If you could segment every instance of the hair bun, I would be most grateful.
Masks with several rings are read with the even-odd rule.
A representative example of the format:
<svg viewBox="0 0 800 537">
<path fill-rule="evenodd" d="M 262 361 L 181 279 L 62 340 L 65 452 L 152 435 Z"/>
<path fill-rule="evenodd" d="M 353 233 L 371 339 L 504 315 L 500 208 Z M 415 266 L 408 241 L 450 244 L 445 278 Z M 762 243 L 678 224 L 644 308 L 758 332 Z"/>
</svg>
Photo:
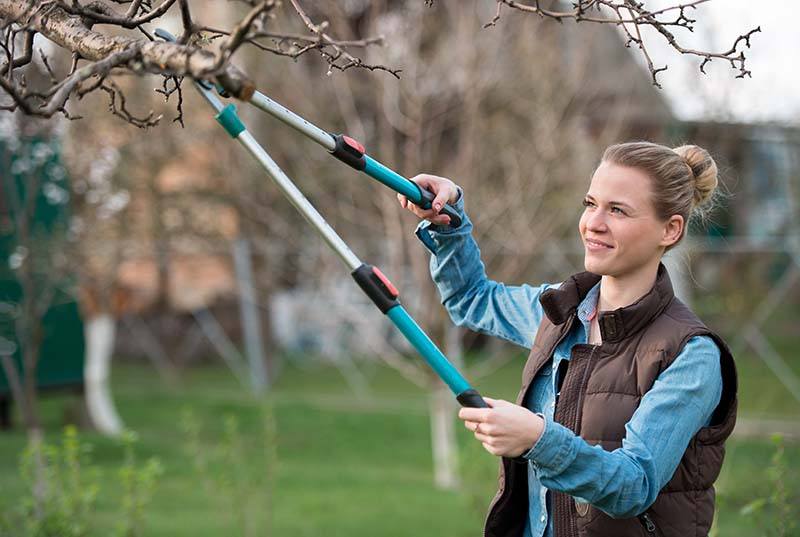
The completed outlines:
<svg viewBox="0 0 800 537">
<path fill-rule="evenodd" d="M 695 185 L 693 200 L 693 206 L 701 205 L 709 201 L 713 196 L 718 184 L 718 170 L 715 162 L 708 152 L 704 149 L 695 145 L 684 145 L 672 149 L 680 156 L 690 169 L 694 177 Z"/>
</svg>

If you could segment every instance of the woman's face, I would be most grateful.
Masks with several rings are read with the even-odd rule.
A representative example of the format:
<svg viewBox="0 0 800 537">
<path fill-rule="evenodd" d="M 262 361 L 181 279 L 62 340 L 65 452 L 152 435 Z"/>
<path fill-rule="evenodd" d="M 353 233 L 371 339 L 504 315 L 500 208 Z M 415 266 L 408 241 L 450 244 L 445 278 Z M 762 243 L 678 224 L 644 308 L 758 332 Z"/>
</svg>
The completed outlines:
<svg viewBox="0 0 800 537">
<path fill-rule="evenodd" d="M 583 201 L 585 208 L 579 223 L 579 230 L 585 249 L 585 270 L 597 274 L 618 277 L 633 273 L 645 266 L 656 264 L 661 257 L 665 247 L 679 239 L 684 219 L 676 214 L 665 223 L 657 218 L 651 199 L 651 180 L 646 173 L 637 169 L 604 162 L 594 172 L 589 189 Z"/>
</svg>

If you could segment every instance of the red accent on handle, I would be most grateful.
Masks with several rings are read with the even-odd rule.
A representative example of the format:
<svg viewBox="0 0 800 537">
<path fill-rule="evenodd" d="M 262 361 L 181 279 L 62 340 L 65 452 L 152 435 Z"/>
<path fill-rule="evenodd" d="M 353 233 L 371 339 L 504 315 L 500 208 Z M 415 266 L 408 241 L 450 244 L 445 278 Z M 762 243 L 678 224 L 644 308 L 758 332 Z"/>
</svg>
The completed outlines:
<svg viewBox="0 0 800 537">
<path fill-rule="evenodd" d="M 364 147 L 361 143 L 354 139 L 348 136 L 342 136 L 345 143 L 349 146 L 363 154 L 366 152 Z"/>
<path fill-rule="evenodd" d="M 388 279 L 378 268 L 373 266 L 372 268 L 373 272 L 381 281 L 386 287 L 394 299 L 399 296 L 399 292 L 396 288 Z"/>
</svg>

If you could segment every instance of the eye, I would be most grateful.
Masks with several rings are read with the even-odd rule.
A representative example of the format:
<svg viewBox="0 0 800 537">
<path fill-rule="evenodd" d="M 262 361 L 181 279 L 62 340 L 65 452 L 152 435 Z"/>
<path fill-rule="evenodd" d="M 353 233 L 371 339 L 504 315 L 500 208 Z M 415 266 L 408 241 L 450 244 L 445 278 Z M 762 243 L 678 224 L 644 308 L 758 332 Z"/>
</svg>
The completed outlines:
<svg viewBox="0 0 800 537">
<path fill-rule="evenodd" d="M 614 206 L 611 210 L 612 212 L 616 210 L 618 213 L 619 214 L 625 215 L 626 214 L 620 207 Z"/>
<path fill-rule="evenodd" d="M 590 201 L 586 199 L 583 199 L 582 204 L 583 206 L 587 207 L 594 206 L 594 204 Z"/>
</svg>

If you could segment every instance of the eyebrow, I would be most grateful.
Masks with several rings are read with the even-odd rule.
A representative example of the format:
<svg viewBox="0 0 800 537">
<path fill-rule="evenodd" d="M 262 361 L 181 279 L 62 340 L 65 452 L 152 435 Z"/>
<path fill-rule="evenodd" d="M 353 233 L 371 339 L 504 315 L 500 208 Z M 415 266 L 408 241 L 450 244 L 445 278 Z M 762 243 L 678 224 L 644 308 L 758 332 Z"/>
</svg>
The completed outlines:
<svg viewBox="0 0 800 537">
<path fill-rule="evenodd" d="M 632 210 L 634 208 L 628 204 L 624 202 L 618 201 L 608 201 L 609 205 L 616 205 L 625 207 Z M 586 193 L 585 197 L 595 201 L 594 197 Z"/>
</svg>

